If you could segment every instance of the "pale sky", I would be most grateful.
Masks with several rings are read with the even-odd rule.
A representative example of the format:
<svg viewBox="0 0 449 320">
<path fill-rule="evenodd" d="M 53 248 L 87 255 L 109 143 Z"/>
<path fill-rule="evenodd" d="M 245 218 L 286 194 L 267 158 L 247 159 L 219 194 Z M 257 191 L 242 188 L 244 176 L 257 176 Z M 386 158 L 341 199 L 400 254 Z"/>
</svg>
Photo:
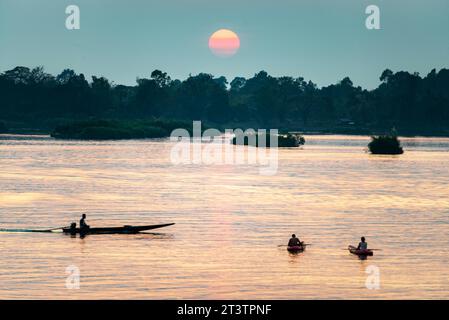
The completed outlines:
<svg viewBox="0 0 449 320">
<path fill-rule="evenodd" d="M 101 75 L 118 84 L 135 84 L 136 77 L 149 77 L 153 69 L 162 69 L 174 78 L 185 79 L 188 75 L 202 72 L 226 76 L 230 82 L 234 76 L 250 77 L 262 69 L 275 76 L 301 76 L 322 86 L 337 82 L 348 75 L 356 85 L 371 89 L 378 85 L 381 72 L 385 69 L 415 71 L 425 75 L 433 68 L 449 68 L 449 1 L 445 0 L 337 0 L 225 0 L 34 0 L 0 0 L 0 72 L 18 65 L 33 67 L 41 64 L 48 72 L 56 74 L 65 68 L 72 68 L 86 76 Z M 241 46 L 237 54 L 229 58 L 221 58 L 212 54 L 208 47 L 208 37 L 220 28 L 232 29 L 240 38 Z M 368 30 L 365 26 L 365 9 L 370 3 L 380 7 L 381 30 Z M 78 5 L 81 12 L 81 30 L 67 30 L 65 8 L 72 4 Z"/>
</svg>

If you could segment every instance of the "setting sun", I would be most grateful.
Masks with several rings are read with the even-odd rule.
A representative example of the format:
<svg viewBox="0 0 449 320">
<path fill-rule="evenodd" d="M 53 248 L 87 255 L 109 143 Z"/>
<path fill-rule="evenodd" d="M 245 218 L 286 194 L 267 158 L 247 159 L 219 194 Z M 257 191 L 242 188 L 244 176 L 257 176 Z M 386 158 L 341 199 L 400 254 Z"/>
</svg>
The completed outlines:
<svg viewBox="0 0 449 320">
<path fill-rule="evenodd" d="M 209 47 L 212 52 L 216 55 L 220 57 L 228 57 L 233 56 L 237 52 L 240 47 L 240 40 L 237 34 L 231 30 L 225 29 L 220 29 L 212 34 L 209 40 Z"/>
</svg>

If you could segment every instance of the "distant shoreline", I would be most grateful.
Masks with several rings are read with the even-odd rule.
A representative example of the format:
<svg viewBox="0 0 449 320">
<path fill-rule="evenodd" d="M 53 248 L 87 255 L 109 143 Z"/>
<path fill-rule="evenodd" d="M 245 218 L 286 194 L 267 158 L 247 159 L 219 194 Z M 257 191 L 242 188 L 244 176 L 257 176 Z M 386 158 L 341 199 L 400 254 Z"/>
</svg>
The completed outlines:
<svg viewBox="0 0 449 320">
<path fill-rule="evenodd" d="M 165 72 L 155 69 L 148 78 L 138 78 L 134 86 L 117 85 L 103 77 L 92 76 L 91 82 L 83 74 L 67 68 L 57 75 L 46 73 L 42 67 L 31 68 L 18 66 L 0 74 L 0 89 L 5 93 L 0 104 L 0 132 L 23 133 L 50 133 L 57 138 L 106 139 L 148 138 L 169 136 L 173 129 L 172 122 L 185 122 L 190 128 L 192 120 L 201 120 L 203 125 L 220 130 L 238 128 L 244 129 L 249 128 L 278 128 L 280 133 L 295 132 L 311 134 L 384 135 L 390 133 L 393 127 L 399 136 L 438 136 L 449 137 L 449 99 L 446 93 L 449 82 L 449 69 L 432 70 L 424 77 L 415 72 L 384 70 L 379 78 L 381 82 L 377 88 L 369 90 L 354 85 L 349 76 L 334 84 L 319 88 L 316 84 L 301 77 L 273 76 L 262 70 L 250 78 L 237 77 L 229 83 L 225 77 L 204 73 L 192 75 L 185 79 L 173 79 Z M 83 125 L 85 121 L 96 124 Z M 79 125 L 71 126 L 74 121 Z"/>
<path fill-rule="evenodd" d="M 374 130 L 368 132 L 363 130 L 358 131 L 356 130 L 345 130 L 337 129 L 339 130 L 325 129 L 320 130 L 316 129 L 312 129 L 308 130 L 283 130 L 291 133 L 295 133 L 312 136 L 317 135 L 326 135 L 333 136 L 338 135 L 359 136 L 363 136 L 380 135 L 385 133 L 385 130 L 378 129 Z M 36 136 L 41 135 L 46 135 L 51 137 L 52 131 L 48 130 L 40 129 L 30 129 L 11 129 L 7 132 L 0 133 L 0 135 L 21 135 L 25 136 L 30 135 Z M 432 137 L 449 138 L 449 132 L 441 132 L 437 131 L 433 132 L 425 131 L 426 132 L 419 131 L 415 133 L 403 133 L 399 131 L 399 137 L 411 138 L 416 137 L 423 137 L 430 138 Z M 143 139 L 149 139 L 147 138 L 134 138 L 130 140 Z M 97 140 L 95 139 L 89 139 L 92 140 Z"/>
</svg>

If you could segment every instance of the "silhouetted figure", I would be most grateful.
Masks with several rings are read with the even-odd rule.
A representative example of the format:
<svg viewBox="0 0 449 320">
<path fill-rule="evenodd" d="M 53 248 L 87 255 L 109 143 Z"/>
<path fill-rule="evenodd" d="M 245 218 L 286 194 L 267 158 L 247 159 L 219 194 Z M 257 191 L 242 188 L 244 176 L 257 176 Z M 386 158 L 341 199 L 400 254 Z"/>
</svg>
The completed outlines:
<svg viewBox="0 0 449 320">
<path fill-rule="evenodd" d="M 292 238 L 289 240 L 288 245 L 289 247 L 300 246 L 302 245 L 299 239 L 300 238 L 297 238 L 295 234 L 292 234 Z"/>
<path fill-rule="evenodd" d="M 70 229 L 70 234 L 72 235 L 76 235 L 76 224 L 74 221 L 72 224 L 71 222 Z"/>
<path fill-rule="evenodd" d="M 83 229 L 85 230 L 90 228 L 89 225 L 88 226 L 85 220 L 86 220 L 86 214 L 83 214 L 81 219 L 80 222 L 80 229 L 83 230 Z"/>
<path fill-rule="evenodd" d="M 365 242 L 365 237 L 361 237 L 361 241 L 358 245 L 357 249 L 360 250 L 367 250 L 367 242 Z"/>
</svg>

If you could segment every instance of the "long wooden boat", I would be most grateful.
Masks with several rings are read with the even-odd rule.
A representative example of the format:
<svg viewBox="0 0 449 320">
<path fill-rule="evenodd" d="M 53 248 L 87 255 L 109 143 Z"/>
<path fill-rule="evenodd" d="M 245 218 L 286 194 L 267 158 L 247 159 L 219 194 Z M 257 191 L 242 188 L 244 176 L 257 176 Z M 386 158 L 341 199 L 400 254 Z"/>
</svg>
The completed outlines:
<svg viewBox="0 0 449 320">
<path fill-rule="evenodd" d="M 82 229 L 78 228 L 71 228 L 67 227 L 62 229 L 64 233 L 73 234 L 133 234 L 149 230 L 161 228 L 169 226 L 174 225 L 174 223 L 170 223 L 166 224 L 153 225 L 139 226 L 134 226 L 126 225 L 122 227 L 103 227 Z"/>
</svg>

